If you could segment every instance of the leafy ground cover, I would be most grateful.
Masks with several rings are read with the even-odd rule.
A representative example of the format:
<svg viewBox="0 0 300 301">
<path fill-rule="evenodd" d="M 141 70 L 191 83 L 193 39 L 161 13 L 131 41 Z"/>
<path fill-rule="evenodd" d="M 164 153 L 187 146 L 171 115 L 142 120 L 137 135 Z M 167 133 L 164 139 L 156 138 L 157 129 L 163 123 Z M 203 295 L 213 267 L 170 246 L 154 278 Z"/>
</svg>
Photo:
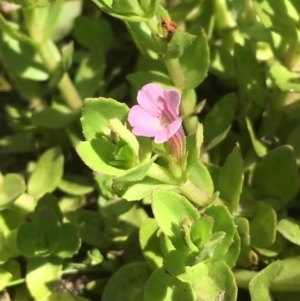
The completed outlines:
<svg viewBox="0 0 300 301">
<path fill-rule="evenodd" d="M 300 230 L 299 181 L 300 147 L 300 46 L 299 21 L 300 3 L 296 0 L 109 0 L 12 0 L 0 2 L 0 134 L 0 288 L 2 300 L 26 301 L 30 300 L 69 301 L 73 300 L 130 301 L 177 301 L 210 300 L 300 301 Z"/>
</svg>

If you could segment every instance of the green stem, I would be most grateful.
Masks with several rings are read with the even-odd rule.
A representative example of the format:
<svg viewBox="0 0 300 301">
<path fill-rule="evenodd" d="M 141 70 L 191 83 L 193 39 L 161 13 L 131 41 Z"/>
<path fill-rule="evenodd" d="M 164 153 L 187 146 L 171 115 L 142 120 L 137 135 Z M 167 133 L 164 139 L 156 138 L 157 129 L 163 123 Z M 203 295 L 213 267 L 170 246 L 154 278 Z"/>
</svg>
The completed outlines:
<svg viewBox="0 0 300 301">
<path fill-rule="evenodd" d="M 235 29 L 237 25 L 229 9 L 228 10 L 227 1 L 225 0 L 215 0 L 215 10 L 216 24 L 216 28 L 222 38 L 222 43 L 227 49 L 232 50 L 234 46 L 235 43 L 238 42 L 242 43 L 243 39 L 239 32 Z"/>
<path fill-rule="evenodd" d="M 160 166 L 155 163 L 154 162 L 148 171 L 146 175 L 152 178 L 160 181 L 166 184 L 174 185 L 178 185 L 178 180 L 166 169 Z"/>
<path fill-rule="evenodd" d="M 184 88 L 184 84 L 185 78 L 181 68 L 180 63 L 178 59 L 167 59 L 163 60 L 165 64 L 171 79 L 175 87 L 182 89 Z M 150 30 L 155 41 L 158 45 L 160 47 L 159 37 L 159 33 L 157 28 L 158 22 L 156 17 L 146 23 L 146 24 Z"/>
<path fill-rule="evenodd" d="M 179 191 L 186 197 L 191 201 L 198 205 L 196 206 L 204 207 L 210 204 L 210 199 L 208 195 L 207 195 L 197 187 L 190 181 L 188 179 L 188 181 L 178 187 Z M 178 180 L 166 169 L 154 163 L 153 163 L 147 173 L 147 176 L 160 181 L 166 184 L 176 185 L 177 186 L 180 184 Z"/>
<path fill-rule="evenodd" d="M 196 98 L 195 91 L 193 90 L 184 90 L 182 94 L 180 106 L 180 114 L 184 117 L 183 120 L 184 127 L 188 135 L 193 134 L 194 134 L 197 127 L 198 121 L 198 117 L 196 116 L 189 116 L 189 115 L 194 113 L 195 108 L 196 104 Z"/>
<path fill-rule="evenodd" d="M 197 205 L 197 206 L 204 207 L 208 206 L 210 203 L 210 197 L 193 184 L 189 179 L 188 181 L 183 184 L 180 186 L 179 187 L 179 191 L 191 201 Z"/>
<path fill-rule="evenodd" d="M 184 88 L 185 78 L 180 65 L 179 59 L 165 59 L 164 62 L 168 71 L 169 74 L 175 87 L 182 89 Z"/>
<path fill-rule="evenodd" d="M 285 65 L 291 70 L 295 72 L 299 72 L 300 70 L 300 43 L 297 41 L 291 41 L 285 56 L 284 61 Z"/>
<path fill-rule="evenodd" d="M 238 269 L 234 269 L 233 271 L 236 281 L 238 287 L 249 290 L 249 284 L 252 279 L 258 274 L 258 272 L 246 270 Z"/>
<path fill-rule="evenodd" d="M 68 275 L 72 275 L 80 273 L 92 273 L 99 272 L 99 267 L 84 267 L 86 268 L 76 269 L 76 268 L 64 270 L 60 272 L 60 276 Z M 26 280 L 25 278 L 21 278 L 7 284 L 5 288 L 10 287 L 16 286 L 22 284 L 26 282 Z"/>
<path fill-rule="evenodd" d="M 11 282 L 6 285 L 6 289 L 8 287 L 10 287 L 18 285 L 25 283 L 25 278 L 22 278 Z"/>
<path fill-rule="evenodd" d="M 54 43 L 50 40 L 44 40 L 43 26 L 40 21 L 38 7 L 33 7 L 22 10 L 24 14 L 26 21 L 28 30 L 30 35 L 39 54 L 43 61 L 44 65 L 50 76 L 53 75 L 57 67 L 61 60 L 61 56 L 59 51 Z M 65 73 L 62 78 L 58 85 L 58 87 L 66 103 L 71 109 L 75 110 L 79 109 L 82 105 L 82 100 L 72 81 L 67 73 Z"/>
</svg>

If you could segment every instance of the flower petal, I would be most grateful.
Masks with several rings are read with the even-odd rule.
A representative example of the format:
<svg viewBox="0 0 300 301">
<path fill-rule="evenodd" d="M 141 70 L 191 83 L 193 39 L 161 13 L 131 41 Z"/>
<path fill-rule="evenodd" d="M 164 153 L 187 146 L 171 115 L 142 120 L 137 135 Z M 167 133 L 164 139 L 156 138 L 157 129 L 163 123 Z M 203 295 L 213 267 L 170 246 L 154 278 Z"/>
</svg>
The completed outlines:
<svg viewBox="0 0 300 301">
<path fill-rule="evenodd" d="M 178 117 L 179 113 L 179 106 L 181 97 L 179 92 L 176 90 L 164 90 L 164 100 L 165 106 L 169 112 L 170 112 L 174 119 Z"/>
<path fill-rule="evenodd" d="M 182 123 L 182 119 L 178 118 L 171 123 L 163 130 L 156 133 L 154 141 L 156 142 L 154 143 L 161 143 L 165 142 L 171 138 L 180 128 Z"/>
<path fill-rule="evenodd" d="M 164 100 L 164 89 L 160 86 L 156 84 L 151 83 L 144 86 L 143 86 L 141 90 L 138 91 L 137 100 L 140 106 L 146 111 L 150 114 L 157 117 L 161 115 L 161 111 L 164 110 L 165 105 Z"/>
<path fill-rule="evenodd" d="M 136 135 L 144 136 L 149 137 L 153 137 L 155 136 L 157 132 L 161 131 L 164 129 L 160 123 L 159 119 L 153 116 L 146 111 L 140 106 L 138 105 L 134 105 L 131 109 L 128 116 L 128 120 L 130 124 L 133 128 L 132 133 Z"/>
</svg>

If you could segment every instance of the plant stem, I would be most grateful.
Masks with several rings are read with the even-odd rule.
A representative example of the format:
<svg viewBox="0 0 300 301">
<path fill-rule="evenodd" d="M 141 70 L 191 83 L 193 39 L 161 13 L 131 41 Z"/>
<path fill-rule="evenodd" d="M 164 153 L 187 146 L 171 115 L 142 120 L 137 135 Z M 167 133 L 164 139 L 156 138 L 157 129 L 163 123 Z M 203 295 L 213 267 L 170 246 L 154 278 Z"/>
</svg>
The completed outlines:
<svg viewBox="0 0 300 301">
<path fill-rule="evenodd" d="M 59 51 L 54 43 L 50 40 L 44 40 L 43 25 L 40 21 L 38 7 L 33 7 L 31 8 L 27 8 L 23 10 L 24 15 L 26 20 L 27 26 L 30 36 L 33 41 L 38 53 L 42 59 L 44 65 L 50 76 L 54 74 L 55 71 L 61 60 L 61 56 Z M 67 73 L 65 73 L 59 83 L 58 87 L 66 103 L 70 108 L 74 110 L 78 110 L 82 105 L 82 100 L 79 94 Z"/>
<path fill-rule="evenodd" d="M 22 278 L 15 280 L 7 284 L 6 287 L 10 287 L 18 285 L 25 283 L 25 278 Z"/>
<path fill-rule="evenodd" d="M 84 267 L 86 268 L 77 269 L 75 268 L 71 269 L 67 269 L 60 272 L 61 277 L 62 276 L 67 275 L 73 275 L 79 273 L 84 273 L 82 272 L 88 273 L 99 272 L 99 267 Z M 22 284 L 26 282 L 26 280 L 25 278 L 22 278 L 15 280 L 7 284 L 6 287 L 11 287 L 16 286 Z"/>
<path fill-rule="evenodd" d="M 184 87 L 185 78 L 180 65 L 179 59 L 165 59 L 164 62 L 168 71 L 169 74 L 175 87 L 180 88 L 178 89 L 183 89 Z"/>
<path fill-rule="evenodd" d="M 171 79 L 175 87 L 182 89 L 184 88 L 184 84 L 185 78 L 181 68 L 180 63 L 178 59 L 165 59 L 163 60 L 165 64 Z M 159 48 L 161 44 L 159 41 L 159 33 L 157 28 L 157 24 L 158 22 L 156 18 L 154 18 L 149 21 L 146 24 L 151 32 L 153 37 L 155 41 L 158 44 Z"/>
<path fill-rule="evenodd" d="M 191 201 L 198 205 L 198 206 L 203 207 L 207 206 L 209 204 L 210 200 L 209 196 L 207 195 L 197 187 L 189 180 L 183 184 L 179 186 L 178 180 L 166 169 L 154 163 L 153 163 L 147 173 L 147 176 L 160 181 L 163 183 L 178 186 L 179 191 L 186 197 Z"/>
<path fill-rule="evenodd" d="M 297 41 L 291 41 L 287 50 L 284 60 L 285 65 L 291 70 L 295 72 L 299 72 L 300 70 L 300 43 Z"/>
<path fill-rule="evenodd" d="M 178 180 L 166 169 L 160 166 L 155 163 L 154 162 L 148 171 L 146 175 L 152 178 L 160 181 L 166 184 L 174 185 L 178 185 Z"/>
<path fill-rule="evenodd" d="M 180 106 L 180 114 L 184 116 L 187 116 L 183 120 L 184 127 L 188 135 L 193 134 L 194 134 L 197 128 L 198 120 L 197 116 L 188 116 L 194 112 L 196 104 L 196 95 L 194 90 L 184 90 L 182 94 Z"/>
<path fill-rule="evenodd" d="M 189 179 L 188 181 L 183 184 L 180 186 L 179 187 L 179 191 L 191 201 L 197 205 L 197 206 L 204 207 L 208 206 L 210 203 L 210 197 L 193 184 Z"/>
<path fill-rule="evenodd" d="M 237 25 L 229 9 L 228 10 L 227 1 L 225 0 L 214 0 L 215 4 L 215 10 L 214 14 L 215 14 L 216 21 L 215 25 L 218 32 L 222 38 L 222 43 L 228 50 L 232 50 L 234 46 L 235 43 L 239 42 L 243 43 L 243 39 L 242 37 L 236 29 L 235 29 Z"/>
<path fill-rule="evenodd" d="M 238 287 L 243 288 L 248 290 L 250 281 L 258 274 L 258 272 L 246 270 L 240 269 L 234 269 L 233 271 L 236 281 Z"/>
</svg>

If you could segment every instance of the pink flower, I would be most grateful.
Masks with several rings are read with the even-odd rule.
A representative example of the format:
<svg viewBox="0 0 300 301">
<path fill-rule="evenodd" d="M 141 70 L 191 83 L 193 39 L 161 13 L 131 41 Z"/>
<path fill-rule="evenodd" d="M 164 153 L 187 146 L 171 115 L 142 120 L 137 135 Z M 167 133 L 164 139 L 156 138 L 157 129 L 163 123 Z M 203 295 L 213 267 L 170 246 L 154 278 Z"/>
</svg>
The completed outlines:
<svg viewBox="0 0 300 301">
<path fill-rule="evenodd" d="M 153 137 L 156 143 L 162 143 L 167 141 L 181 129 L 182 120 L 178 117 L 179 113 L 180 95 L 176 90 L 164 90 L 161 86 L 151 83 L 142 87 L 137 96 L 138 105 L 133 106 L 129 112 L 128 121 L 133 128 L 132 133 L 138 136 Z"/>
</svg>

